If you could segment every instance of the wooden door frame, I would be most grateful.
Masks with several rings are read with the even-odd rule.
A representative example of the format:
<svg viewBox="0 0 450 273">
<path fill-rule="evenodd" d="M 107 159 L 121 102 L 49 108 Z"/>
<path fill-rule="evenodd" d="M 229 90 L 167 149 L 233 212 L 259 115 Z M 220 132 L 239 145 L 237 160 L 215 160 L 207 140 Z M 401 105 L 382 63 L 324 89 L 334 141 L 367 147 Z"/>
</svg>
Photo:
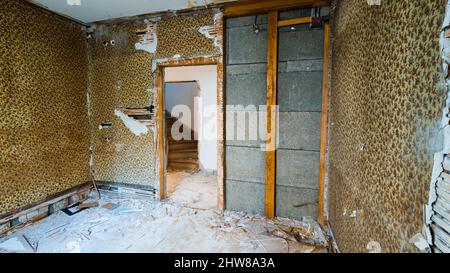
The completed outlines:
<svg viewBox="0 0 450 273">
<path fill-rule="evenodd" d="M 164 134 L 164 69 L 170 67 L 192 66 L 213 65 L 217 65 L 217 125 L 216 123 L 217 134 L 217 208 L 222 211 L 225 207 L 224 200 L 224 188 L 225 190 L 224 174 L 224 114 L 223 73 L 223 61 L 222 56 L 218 57 L 198 58 L 187 59 L 165 60 L 157 63 L 156 74 L 156 90 L 158 102 L 156 115 L 157 121 L 157 146 L 159 178 L 159 199 L 162 200 L 166 198 L 166 185 L 165 180 L 166 176 L 165 157 L 165 141 L 166 137 Z"/>
<path fill-rule="evenodd" d="M 272 11 L 277 11 L 298 8 L 313 7 L 317 7 L 329 5 L 331 1 L 329 0 L 246 0 L 244 1 L 240 1 L 225 3 L 224 6 L 224 17 L 230 18 L 231 17 L 237 17 L 253 15 L 264 13 L 268 13 Z"/>
<path fill-rule="evenodd" d="M 329 66 L 330 62 L 329 58 L 330 44 L 330 26 L 327 22 L 323 27 L 324 37 L 323 77 L 322 84 L 322 98 L 321 121 L 320 151 L 319 175 L 318 196 L 318 222 L 324 225 L 326 224 L 325 211 L 325 183 L 326 169 L 325 167 L 327 150 L 328 130 L 327 131 L 328 117 L 328 94 L 329 82 L 328 84 L 329 76 Z"/>
</svg>

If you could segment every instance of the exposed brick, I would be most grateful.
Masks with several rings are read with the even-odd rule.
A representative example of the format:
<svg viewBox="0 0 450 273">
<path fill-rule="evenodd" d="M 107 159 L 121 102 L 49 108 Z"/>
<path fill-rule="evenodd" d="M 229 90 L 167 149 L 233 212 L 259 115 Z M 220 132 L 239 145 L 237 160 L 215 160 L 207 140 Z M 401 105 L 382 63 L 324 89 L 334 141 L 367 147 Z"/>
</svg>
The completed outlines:
<svg viewBox="0 0 450 273">
<path fill-rule="evenodd" d="M 12 219 L 10 222 L 10 226 L 12 227 L 16 226 L 20 224 L 19 218 L 14 218 L 16 219 Z"/>
<path fill-rule="evenodd" d="M 35 211 L 32 211 L 28 213 L 27 214 L 26 216 L 28 220 L 32 220 L 34 218 L 38 216 L 38 210 L 33 210 Z"/>
<path fill-rule="evenodd" d="M 23 215 L 19 217 L 18 220 L 20 223 L 23 223 L 27 221 L 27 215 Z"/>
<path fill-rule="evenodd" d="M 63 209 L 67 207 L 69 202 L 68 198 L 66 198 L 49 206 L 49 214 L 52 214 L 59 211 L 59 210 Z"/>
<path fill-rule="evenodd" d="M 7 230 L 11 227 L 9 221 L 8 223 L 2 224 L 0 226 L 0 233 Z"/>
<path fill-rule="evenodd" d="M 43 214 L 48 213 L 49 208 L 47 207 L 49 206 L 45 206 L 45 207 L 39 209 L 38 211 L 38 215 L 42 215 Z"/>
<path fill-rule="evenodd" d="M 47 217 L 49 214 L 49 208 L 50 207 L 46 206 L 42 208 L 41 207 L 38 211 L 38 215 L 32 220 L 37 220 Z"/>
<path fill-rule="evenodd" d="M 70 196 L 69 199 L 69 203 L 70 205 L 73 204 L 77 203 L 80 199 L 80 196 L 77 194 Z"/>
<path fill-rule="evenodd" d="M 90 190 L 87 190 L 79 193 L 80 197 L 80 199 L 87 198 L 89 194 Z"/>
</svg>

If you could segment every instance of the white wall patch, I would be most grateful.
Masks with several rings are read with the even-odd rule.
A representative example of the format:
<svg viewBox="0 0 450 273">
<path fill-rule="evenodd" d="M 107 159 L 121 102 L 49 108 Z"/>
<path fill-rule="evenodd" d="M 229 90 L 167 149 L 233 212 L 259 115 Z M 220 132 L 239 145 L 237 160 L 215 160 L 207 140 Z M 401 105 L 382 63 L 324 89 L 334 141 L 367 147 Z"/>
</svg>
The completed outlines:
<svg viewBox="0 0 450 273">
<path fill-rule="evenodd" d="M 154 23 L 148 23 L 146 28 L 145 29 L 137 30 L 136 33 L 139 37 L 139 42 L 135 44 L 136 51 L 137 50 L 142 50 L 146 51 L 150 53 L 155 53 L 157 49 L 157 43 L 156 24 Z"/>
<path fill-rule="evenodd" d="M 115 109 L 115 115 L 121 119 L 126 127 L 134 134 L 137 136 L 142 135 L 140 134 L 144 135 L 148 133 L 148 128 L 143 124 L 133 118 L 130 117 L 124 114 L 122 111 Z"/>
<path fill-rule="evenodd" d="M 214 45 L 219 48 L 221 48 L 222 38 L 220 32 L 221 34 L 221 22 L 223 15 L 222 13 L 216 13 L 214 17 L 214 25 L 200 27 L 198 31 L 206 37 L 206 38 L 215 40 L 214 41 Z"/>
<path fill-rule="evenodd" d="M 87 112 L 88 116 L 91 116 L 91 100 L 90 95 L 87 91 L 86 96 Z"/>
</svg>

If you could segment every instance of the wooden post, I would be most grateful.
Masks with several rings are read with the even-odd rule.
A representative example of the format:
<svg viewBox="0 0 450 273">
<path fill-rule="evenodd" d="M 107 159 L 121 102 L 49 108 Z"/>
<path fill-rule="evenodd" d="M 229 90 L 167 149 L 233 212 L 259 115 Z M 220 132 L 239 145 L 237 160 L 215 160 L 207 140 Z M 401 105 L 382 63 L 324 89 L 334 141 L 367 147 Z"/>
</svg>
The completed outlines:
<svg viewBox="0 0 450 273">
<path fill-rule="evenodd" d="M 159 199 L 161 200 L 165 199 L 165 185 L 164 181 L 165 177 L 165 163 L 164 156 L 165 158 L 164 143 L 164 67 L 159 67 L 157 73 L 157 97 L 158 101 L 157 116 L 157 122 L 158 128 L 157 132 L 158 138 L 158 151 L 159 159 L 158 157 L 159 163 Z"/>
<path fill-rule="evenodd" d="M 277 126 L 276 122 L 277 86 L 277 66 L 278 28 L 278 11 L 270 11 L 268 14 L 268 37 L 267 60 L 267 133 L 266 156 L 266 183 L 265 206 L 265 213 L 267 218 L 271 218 L 275 217 L 275 188 L 276 166 L 276 130 Z"/>
<path fill-rule="evenodd" d="M 321 224 L 325 224 L 324 212 L 325 206 L 324 202 L 325 166 L 326 153 L 327 139 L 327 130 L 328 92 L 328 77 L 329 71 L 328 67 L 329 63 L 329 32 L 330 28 L 329 24 L 324 24 L 324 48 L 323 71 L 322 103 L 321 122 L 320 154 L 319 176 L 318 195 L 319 196 L 318 203 L 318 222 Z"/>
</svg>

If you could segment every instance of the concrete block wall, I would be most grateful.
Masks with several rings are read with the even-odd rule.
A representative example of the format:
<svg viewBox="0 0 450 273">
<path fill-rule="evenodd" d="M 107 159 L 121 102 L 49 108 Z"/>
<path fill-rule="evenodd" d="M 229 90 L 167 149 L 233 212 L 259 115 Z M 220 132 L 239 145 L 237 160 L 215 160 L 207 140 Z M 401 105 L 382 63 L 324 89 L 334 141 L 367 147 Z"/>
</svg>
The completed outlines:
<svg viewBox="0 0 450 273">
<path fill-rule="evenodd" d="M 299 26 L 279 28 L 278 98 L 279 112 L 279 144 L 277 152 L 276 173 L 276 216 L 299 219 L 305 216 L 317 217 L 318 192 L 318 182 L 320 151 L 320 136 L 322 93 L 323 45 L 323 29 L 311 29 L 308 24 Z M 305 9 L 279 13 L 279 18 L 286 19 L 297 17 L 310 16 L 311 10 Z"/>
<path fill-rule="evenodd" d="M 267 15 L 258 15 L 256 20 L 259 30 L 256 34 L 254 28 L 255 16 L 226 19 L 226 105 L 241 105 L 245 107 L 252 105 L 258 106 L 266 104 L 267 34 Z M 256 124 L 252 123 L 250 127 L 236 121 L 232 122 L 234 112 L 226 111 L 226 147 L 225 151 L 226 207 L 229 210 L 244 211 L 250 213 L 264 214 L 265 190 L 265 153 L 260 147 L 262 142 L 257 139 L 235 139 L 238 134 L 248 132 L 247 128 L 258 129 Z M 265 114 L 261 123 L 265 132 Z"/>
<path fill-rule="evenodd" d="M 279 28 L 278 100 L 279 110 L 279 144 L 277 152 L 276 183 L 276 216 L 299 219 L 305 216 L 317 216 L 321 112 L 322 102 L 323 36 L 323 29 L 312 29 L 307 25 Z M 243 124 L 237 120 L 232 111 L 227 111 L 226 122 L 226 209 L 264 214 L 265 190 L 265 153 L 261 146 L 264 142 L 266 122 L 265 114 L 258 116 L 258 124 L 252 123 L 248 120 Z M 267 34 L 267 15 L 260 15 L 256 17 L 257 34 L 254 27 L 255 16 L 226 19 L 226 105 L 258 106 L 266 104 Z M 312 15 L 310 9 L 286 11 L 279 13 L 280 20 L 308 16 Z M 242 133 L 248 138 L 248 129 L 257 129 L 259 140 L 236 139 L 238 133 Z"/>
</svg>

